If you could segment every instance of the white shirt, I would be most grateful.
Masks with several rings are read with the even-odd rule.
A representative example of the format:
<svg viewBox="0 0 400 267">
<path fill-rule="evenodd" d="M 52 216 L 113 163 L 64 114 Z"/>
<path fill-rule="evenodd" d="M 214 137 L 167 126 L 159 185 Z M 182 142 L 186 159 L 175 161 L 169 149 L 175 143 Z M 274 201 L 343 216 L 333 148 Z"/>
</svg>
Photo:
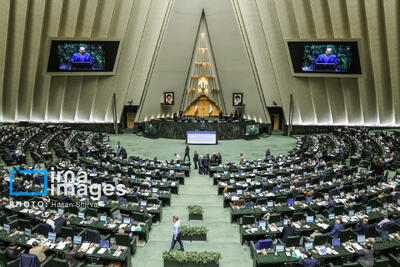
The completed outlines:
<svg viewBox="0 0 400 267">
<path fill-rule="evenodd" d="M 174 223 L 173 228 L 173 236 L 175 239 L 180 232 L 181 230 L 181 224 L 180 220 L 178 220 Z"/>
<path fill-rule="evenodd" d="M 50 225 L 54 231 L 55 229 L 55 222 L 51 219 L 50 218 L 46 220 L 46 223 Z"/>
<path fill-rule="evenodd" d="M 175 159 L 178 160 L 180 159 L 179 153 L 178 155 L 177 153 Z"/>
</svg>

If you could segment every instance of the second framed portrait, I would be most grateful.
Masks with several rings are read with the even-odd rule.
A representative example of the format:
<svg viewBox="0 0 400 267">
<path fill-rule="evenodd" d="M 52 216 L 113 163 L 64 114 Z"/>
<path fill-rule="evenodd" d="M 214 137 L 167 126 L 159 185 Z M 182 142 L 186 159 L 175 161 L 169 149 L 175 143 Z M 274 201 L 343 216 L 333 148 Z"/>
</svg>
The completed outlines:
<svg viewBox="0 0 400 267">
<path fill-rule="evenodd" d="M 174 105 L 174 92 L 164 92 L 164 105 Z"/>
<path fill-rule="evenodd" d="M 233 93 L 233 106 L 242 106 L 243 104 L 243 94 L 241 93 Z"/>
</svg>

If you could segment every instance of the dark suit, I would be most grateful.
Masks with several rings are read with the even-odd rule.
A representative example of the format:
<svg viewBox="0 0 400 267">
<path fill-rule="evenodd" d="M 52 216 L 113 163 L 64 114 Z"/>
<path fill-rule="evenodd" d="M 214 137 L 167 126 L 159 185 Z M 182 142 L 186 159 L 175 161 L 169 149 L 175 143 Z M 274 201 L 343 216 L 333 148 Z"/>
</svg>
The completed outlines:
<svg viewBox="0 0 400 267">
<path fill-rule="evenodd" d="M 375 229 L 375 225 L 371 224 L 365 224 L 363 223 L 359 225 L 359 226 L 355 228 L 355 232 L 359 233 L 357 234 L 365 235 L 366 238 L 373 237 L 374 235 Z"/>
<path fill-rule="evenodd" d="M 193 157 L 194 165 L 195 169 L 197 169 L 198 158 L 198 154 L 196 153 L 194 153 Z"/>
<path fill-rule="evenodd" d="M 61 228 L 66 225 L 66 220 L 64 218 L 60 217 L 56 219 L 55 220 L 55 230 L 54 228 L 55 233 L 60 234 L 61 234 Z"/>
<path fill-rule="evenodd" d="M 283 243 L 286 243 L 287 242 L 287 238 L 291 236 L 294 236 L 294 228 L 291 226 L 285 226 L 282 231 L 283 233 L 282 239 L 281 239 Z"/>
<path fill-rule="evenodd" d="M 5 251 L 6 256 L 8 260 L 15 260 L 19 258 L 20 254 L 20 252 L 15 249 L 11 249 L 10 247 L 7 247 Z"/>
<path fill-rule="evenodd" d="M 189 146 L 186 146 L 185 151 L 185 152 L 184 156 L 183 161 L 186 161 L 186 157 L 188 157 L 190 162 L 190 153 L 189 155 L 190 151 L 190 150 Z"/>
<path fill-rule="evenodd" d="M 313 267 L 321 265 L 319 264 L 321 263 L 317 260 L 313 258 L 303 258 L 305 259 L 300 259 L 298 262 L 299 265 L 306 267 Z"/>
<path fill-rule="evenodd" d="M 208 172 L 209 164 L 209 159 L 208 157 L 204 157 L 202 160 L 203 171 L 205 175 L 206 174 L 207 176 Z"/>
</svg>

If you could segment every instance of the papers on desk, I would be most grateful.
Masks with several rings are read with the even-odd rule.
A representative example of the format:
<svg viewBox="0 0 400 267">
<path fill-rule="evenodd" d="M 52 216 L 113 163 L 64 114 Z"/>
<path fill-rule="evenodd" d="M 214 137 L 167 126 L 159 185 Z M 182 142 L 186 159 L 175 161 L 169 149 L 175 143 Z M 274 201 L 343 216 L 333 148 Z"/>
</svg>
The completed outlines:
<svg viewBox="0 0 400 267">
<path fill-rule="evenodd" d="M 321 223 L 317 223 L 317 225 L 325 230 L 329 227 L 329 224 Z"/>
<path fill-rule="evenodd" d="M 96 248 L 96 247 L 93 246 L 93 247 L 89 249 L 86 253 L 88 254 L 92 254 Z"/>
<path fill-rule="evenodd" d="M 115 257 L 119 257 L 120 256 L 122 252 L 120 251 L 115 251 L 113 255 Z"/>
<path fill-rule="evenodd" d="M 97 254 L 104 254 L 104 253 L 106 250 L 106 248 L 101 248 L 98 252 L 97 250 Z"/>
<path fill-rule="evenodd" d="M 357 243 L 352 243 L 353 247 L 358 250 L 362 250 L 363 248 Z"/>
<path fill-rule="evenodd" d="M 85 242 L 81 245 L 81 249 L 83 250 L 87 250 L 89 248 L 90 244 L 89 242 Z"/>
<path fill-rule="evenodd" d="M 20 211 L 22 213 L 28 213 L 29 211 L 30 210 L 26 208 Z"/>
<path fill-rule="evenodd" d="M 57 245 L 56 249 L 60 249 L 60 250 L 64 249 L 67 243 L 65 242 L 60 242 L 58 246 Z"/>
<path fill-rule="evenodd" d="M 292 223 L 292 225 L 296 228 L 301 228 L 301 226 L 300 225 L 296 223 Z"/>
<path fill-rule="evenodd" d="M 120 228 L 124 228 L 128 225 L 126 224 L 122 224 L 118 227 Z"/>
<path fill-rule="evenodd" d="M 31 238 L 31 239 L 27 241 L 28 246 L 29 245 L 32 245 L 33 242 L 38 240 L 35 239 L 37 238 Z"/>
</svg>

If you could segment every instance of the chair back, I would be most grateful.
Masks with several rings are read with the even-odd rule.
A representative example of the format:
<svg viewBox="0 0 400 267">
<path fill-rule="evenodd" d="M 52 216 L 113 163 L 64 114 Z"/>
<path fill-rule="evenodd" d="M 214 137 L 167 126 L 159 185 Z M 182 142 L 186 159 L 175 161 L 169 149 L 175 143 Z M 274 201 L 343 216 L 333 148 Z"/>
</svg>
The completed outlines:
<svg viewBox="0 0 400 267">
<path fill-rule="evenodd" d="M 301 236 L 289 236 L 288 238 L 287 236 L 286 245 L 288 247 L 296 247 L 300 246 L 300 244 Z"/>
<path fill-rule="evenodd" d="M 74 232 L 72 227 L 67 227 L 63 226 L 62 228 L 61 226 L 61 235 L 63 238 L 72 237 L 74 236 Z"/>
<path fill-rule="evenodd" d="M 87 208 L 86 210 L 86 214 L 89 216 L 96 217 L 98 217 L 98 211 L 95 209 L 91 208 Z"/>
<path fill-rule="evenodd" d="M 40 262 L 37 256 L 36 255 L 28 254 L 22 254 L 20 260 L 20 267 L 40 267 Z"/>
<path fill-rule="evenodd" d="M 117 245 L 121 246 L 125 246 L 129 247 L 130 243 L 130 238 L 128 234 L 122 234 L 118 233 L 116 234 L 115 235 L 115 241 Z"/>
<path fill-rule="evenodd" d="M 256 205 L 260 205 L 267 204 L 267 198 L 258 198 L 256 201 Z"/>
<path fill-rule="evenodd" d="M 304 219 L 304 213 L 300 212 L 296 212 L 298 213 L 294 213 L 292 217 L 292 221 L 298 221 Z"/>
<path fill-rule="evenodd" d="M 242 218 L 242 224 L 246 225 L 250 224 L 254 224 L 256 220 L 254 216 L 252 216 L 244 215 Z"/>
<path fill-rule="evenodd" d="M 376 231 L 375 224 L 368 224 L 366 228 L 365 236 L 366 238 L 375 237 L 376 235 Z"/>
<path fill-rule="evenodd" d="M 94 243 L 100 243 L 100 239 L 101 240 L 99 231 L 91 229 L 87 229 L 86 237 L 86 241 L 88 241 Z"/>
<path fill-rule="evenodd" d="M 272 239 L 264 239 L 266 240 L 261 240 L 257 241 L 256 248 L 255 246 L 256 250 L 257 250 L 273 248 L 274 247 Z"/>
<path fill-rule="evenodd" d="M 339 237 L 341 242 L 344 243 L 342 242 L 347 242 L 349 240 L 354 239 L 356 238 L 356 234 L 351 230 L 353 229 L 344 229 L 339 232 Z"/>
<path fill-rule="evenodd" d="M 50 261 L 51 266 L 60 267 L 70 267 L 70 266 L 67 260 L 64 259 L 54 258 Z"/>
<path fill-rule="evenodd" d="M 329 241 L 330 240 L 330 236 L 327 234 L 318 234 L 320 235 L 316 235 L 314 239 L 314 246 L 318 246 L 323 245 Z"/>
<path fill-rule="evenodd" d="M 46 237 L 47 237 L 49 232 L 52 232 L 52 229 L 50 225 L 46 223 L 40 223 L 38 227 L 38 233 L 44 235 Z"/>
<path fill-rule="evenodd" d="M 270 214 L 269 223 L 277 223 L 281 221 L 281 215 L 279 214 L 272 214 L 271 216 Z"/>
</svg>

